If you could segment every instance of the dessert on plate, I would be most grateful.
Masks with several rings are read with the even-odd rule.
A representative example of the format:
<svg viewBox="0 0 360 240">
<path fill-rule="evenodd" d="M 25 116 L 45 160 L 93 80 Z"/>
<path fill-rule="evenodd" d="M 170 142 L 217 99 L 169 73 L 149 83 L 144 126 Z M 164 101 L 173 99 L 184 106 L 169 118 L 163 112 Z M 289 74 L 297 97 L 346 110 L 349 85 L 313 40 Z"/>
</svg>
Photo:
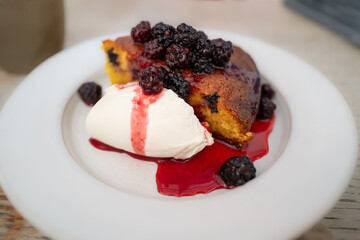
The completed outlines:
<svg viewBox="0 0 360 240">
<path fill-rule="evenodd" d="M 275 93 L 268 84 L 261 85 L 260 75 L 252 58 L 240 48 L 221 38 L 210 40 L 205 33 L 183 23 L 175 27 L 161 22 L 151 27 L 149 22 L 143 21 L 131 30 L 131 36 L 120 37 L 115 40 L 105 40 L 102 47 L 107 57 L 105 69 L 112 85 L 106 89 L 106 94 L 101 98 L 96 83 L 85 83 L 79 89 L 80 96 L 88 105 L 93 106 L 87 118 L 86 125 L 92 145 L 103 150 L 124 152 L 138 159 L 158 162 L 158 171 L 156 177 L 159 192 L 166 195 L 184 196 L 207 193 L 220 188 L 230 188 L 241 185 L 255 177 L 256 171 L 252 162 L 264 156 L 268 151 L 267 138 L 272 130 L 274 122 L 273 114 L 276 107 L 271 99 Z"/>
</svg>

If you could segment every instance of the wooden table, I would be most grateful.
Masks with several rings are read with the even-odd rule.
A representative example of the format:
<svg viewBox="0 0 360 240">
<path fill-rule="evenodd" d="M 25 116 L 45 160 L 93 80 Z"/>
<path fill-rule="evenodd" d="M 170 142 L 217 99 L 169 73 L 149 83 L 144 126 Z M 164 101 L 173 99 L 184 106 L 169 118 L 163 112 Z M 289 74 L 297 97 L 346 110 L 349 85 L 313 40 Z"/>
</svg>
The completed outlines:
<svg viewBox="0 0 360 240">
<path fill-rule="evenodd" d="M 358 134 L 360 123 L 360 49 L 326 29 L 288 9 L 279 0 L 261 1 L 254 0 L 232 1 L 208 1 L 192 0 L 180 1 L 170 0 L 162 3 L 158 2 L 148 2 L 148 6 L 139 0 L 134 0 L 126 3 L 114 0 L 99 1 L 93 0 L 65 0 L 66 23 L 65 48 L 93 37 L 113 32 L 127 31 L 141 20 L 145 19 L 150 20 L 154 23 L 162 21 L 175 25 L 181 22 L 186 22 L 199 28 L 212 28 L 226 30 L 261 39 L 279 47 L 295 55 L 311 64 L 326 76 L 338 89 L 342 93 L 350 107 L 358 126 Z M 358 164 L 351 181 L 341 198 L 333 209 L 312 229 L 303 235 L 301 239 L 360 239 L 360 162 L 358 157 Z M 0 239 L 49 239 L 39 232 L 17 213 L 0 189 Z M 0 109 L 17 85 L 24 79 L 25 75 L 14 75 L 0 70 Z"/>
</svg>

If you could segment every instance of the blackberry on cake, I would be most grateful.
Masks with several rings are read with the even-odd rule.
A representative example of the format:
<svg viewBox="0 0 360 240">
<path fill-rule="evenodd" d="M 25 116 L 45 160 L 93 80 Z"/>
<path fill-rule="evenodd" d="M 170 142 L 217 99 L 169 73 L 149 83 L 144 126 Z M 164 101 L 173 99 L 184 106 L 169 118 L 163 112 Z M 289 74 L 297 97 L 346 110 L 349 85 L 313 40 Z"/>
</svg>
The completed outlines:
<svg viewBox="0 0 360 240">
<path fill-rule="evenodd" d="M 167 48 L 165 58 L 166 64 L 169 68 L 174 69 L 178 68 L 181 69 L 185 68 L 189 66 L 189 62 L 190 58 L 189 59 L 189 54 L 188 50 L 180 45 L 174 44 L 173 44 Z"/>
<path fill-rule="evenodd" d="M 213 48 L 212 61 L 215 66 L 221 67 L 225 65 L 230 59 L 233 52 L 233 47 L 231 42 L 229 41 L 224 41 L 223 39 L 219 38 L 211 41 Z"/>
<path fill-rule="evenodd" d="M 175 28 L 173 26 L 166 24 L 162 23 L 164 22 L 158 22 L 151 30 L 152 38 L 154 39 L 158 39 L 160 44 L 164 46 L 165 48 L 169 46 L 173 43 L 174 39 Z"/>
<path fill-rule="evenodd" d="M 150 39 L 151 35 L 151 30 L 150 23 L 147 21 L 141 21 L 138 25 L 132 28 L 131 32 L 131 36 L 135 43 L 144 43 L 148 41 Z"/>
<path fill-rule="evenodd" d="M 163 57 L 165 50 L 165 48 L 160 44 L 158 39 L 154 39 L 154 40 L 149 41 L 144 44 L 144 48 L 143 55 L 148 58 L 151 59 L 160 59 Z"/>
<path fill-rule="evenodd" d="M 143 71 L 140 79 L 139 80 L 139 84 L 142 89 L 146 94 L 151 95 L 159 93 L 163 88 L 163 81 L 165 77 L 166 73 L 166 69 L 162 67 L 158 67 L 150 66 Z"/>
<path fill-rule="evenodd" d="M 187 100 L 190 93 L 190 86 L 189 82 L 185 80 L 181 72 L 169 72 L 165 77 L 163 83 L 164 81 L 164 87 L 168 89 L 170 89 L 175 92 L 178 96 L 186 101 Z"/>
</svg>

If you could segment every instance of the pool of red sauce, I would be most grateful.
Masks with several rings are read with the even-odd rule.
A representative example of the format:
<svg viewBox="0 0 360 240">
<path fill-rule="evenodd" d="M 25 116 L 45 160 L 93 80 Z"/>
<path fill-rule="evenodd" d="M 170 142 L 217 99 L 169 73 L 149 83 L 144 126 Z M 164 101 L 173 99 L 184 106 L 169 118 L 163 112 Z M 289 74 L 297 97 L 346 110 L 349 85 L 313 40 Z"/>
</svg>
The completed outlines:
<svg viewBox="0 0 360 240">
<path fill-rule="evenodd" d="M 179 197 L 184 196 L 190 196 L 202 193 L 208 193 L 217 189 L 221 189 L 228 188 L 222 181 L 218 173 L 221 166 L 228 158 L 235 156 L 248 155 L 252 161 L 259 159 L 267 154 L 269 150 L 268 143 L 268 138 L 273 129 L 275 119 L 275 115 L 272 119 L 265 121 L 255 120 L 251 130 L 255 138 L 240 150 L 231 147 L 219 141 L 215 140 L 214 144 L 206 147 L 200 152 L 189 159 L 185 160 L 166 159 L 146 157 L 127 152 L 123 150 L 115 148 L 100 142 L 92 138 L 89 140 L 92 145 L 100 150 L 111 151 L 127 154 L 136 159 L 156 162 L 158 166 L 156 177 L 157 188 L 159 193 L 166 195 Z"/>
</svg>

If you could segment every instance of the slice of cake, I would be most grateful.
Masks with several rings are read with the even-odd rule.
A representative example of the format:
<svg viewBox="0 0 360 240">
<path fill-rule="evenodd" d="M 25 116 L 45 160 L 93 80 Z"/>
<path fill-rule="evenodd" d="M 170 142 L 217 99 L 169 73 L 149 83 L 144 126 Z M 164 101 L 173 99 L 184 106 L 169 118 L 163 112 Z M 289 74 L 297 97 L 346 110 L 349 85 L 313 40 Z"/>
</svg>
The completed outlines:
<svg viewBox="0 0 360 240">
<path fill-rule="evenodd" d="M 177 29 L 162 23 L 155 25 L 148 34 L 149 26 L 143 22 L 133 29 L 132 36 L 119 37 L 115 41 L 105 40 L 102 47 L 107 56 L 107 62 L 105 68 L 112 84 L 123 84 L 131 81 L 138 80 L 143 70 L 150 66 L 163 67 L 169 71 L 178 74 L 190 84 L 190 92 L 185 99 L 193 108 L 200 121 L 209 122 L 209 128 L 215 138 L 222 140 L 236 147 L 241 147 L 253 138 L 250 130 L 258 110 L 260 95 L 260 78 L 255 64 L 251 57 L 240 48 L 222 40 L 217 39 L 212 41 L 208 40 L 206 35 L 184 24 L 179 25 Z M 210 58 L 206 55 L 210 50 L 213 58 L 210 66 Z M 194 38 L 197 43 L 188 43 Z M 142 33 L 140 40 L 137 34 Z"/>
</svg>

